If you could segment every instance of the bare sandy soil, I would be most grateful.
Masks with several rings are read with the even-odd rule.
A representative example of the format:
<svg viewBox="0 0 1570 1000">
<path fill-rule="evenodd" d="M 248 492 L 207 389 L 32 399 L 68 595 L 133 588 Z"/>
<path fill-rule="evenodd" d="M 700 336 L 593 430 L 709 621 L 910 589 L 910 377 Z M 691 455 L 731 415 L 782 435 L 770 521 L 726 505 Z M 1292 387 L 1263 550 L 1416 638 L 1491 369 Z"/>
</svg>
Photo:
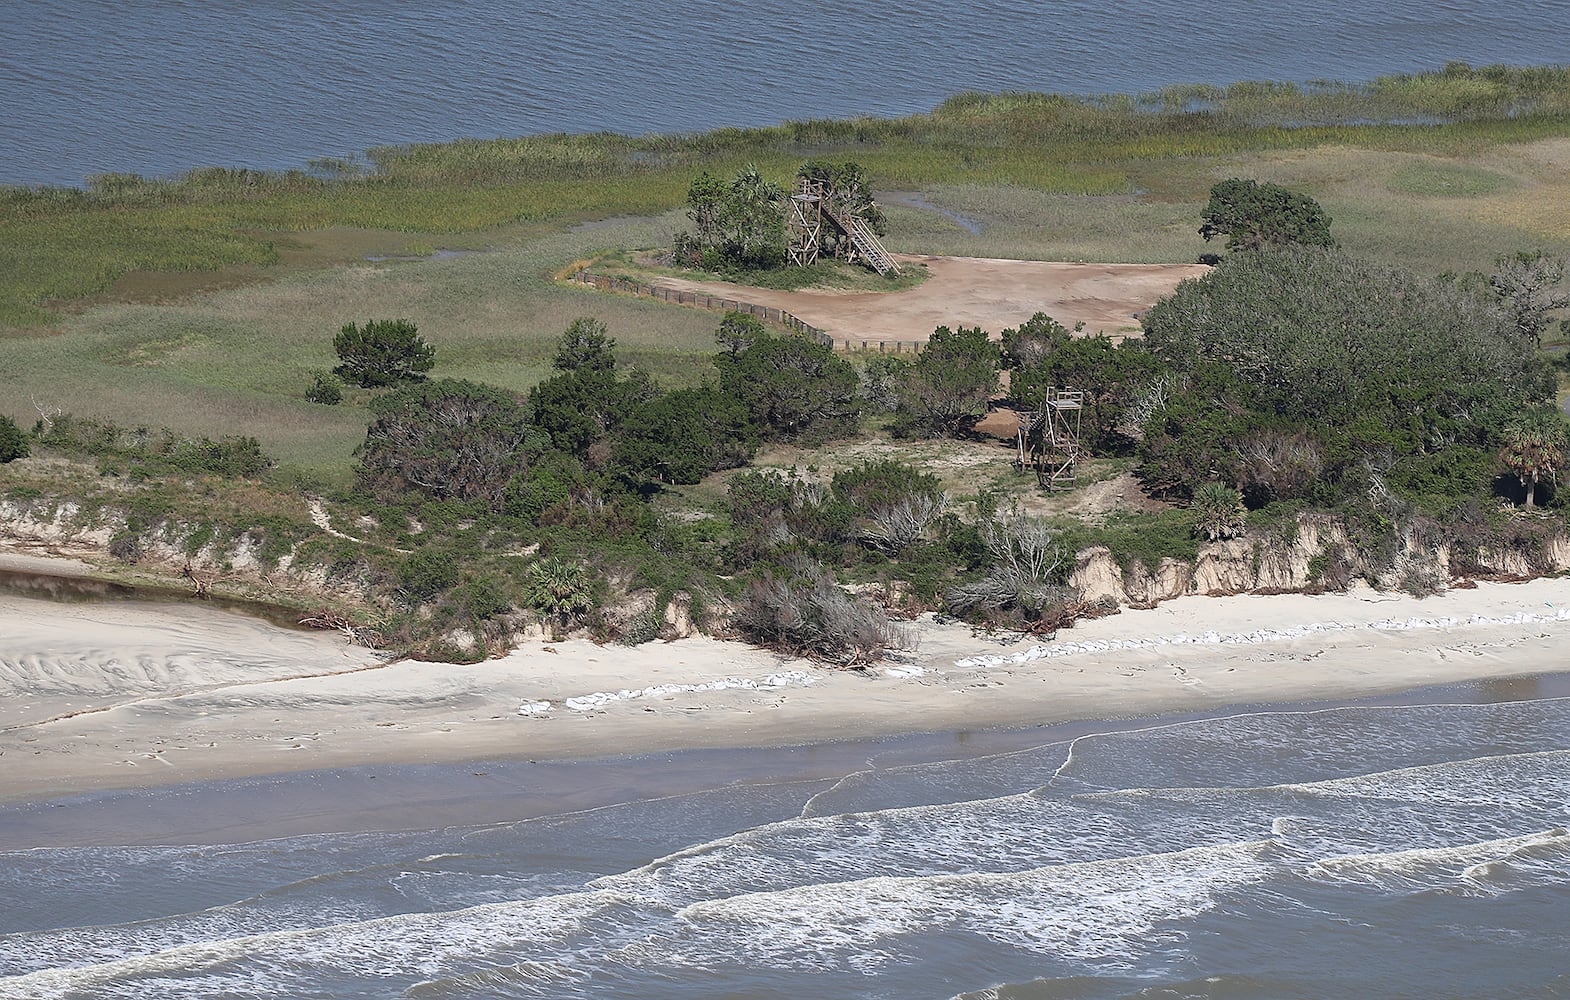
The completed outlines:
<svg viewBox="0 0 1570 1000">
<path fill-rule="evenodd" d="M 865 340 L 874 350 L 878 341 L 906 344 L 925 342 L 937 326 L 979 326 L 995 336 L 1042 311 L 1070 328 L 1083 321 L 1087 331 L 1119 336 L 1140 330 L 1137 315 L 1177 288 L 1179 281 L 1208 273 L 1207 265 L 1069 263 L 895 254 L 902 263 L 925 264 L 930 275 L 925 282 L 913 288 L 891 292 L 852 292 L 823 289 L 779 291 L 719 282 L 701 282 L 669 277 L 654 279 L 653 284 L 783 309 L 858 349 Z"/>
</svg>

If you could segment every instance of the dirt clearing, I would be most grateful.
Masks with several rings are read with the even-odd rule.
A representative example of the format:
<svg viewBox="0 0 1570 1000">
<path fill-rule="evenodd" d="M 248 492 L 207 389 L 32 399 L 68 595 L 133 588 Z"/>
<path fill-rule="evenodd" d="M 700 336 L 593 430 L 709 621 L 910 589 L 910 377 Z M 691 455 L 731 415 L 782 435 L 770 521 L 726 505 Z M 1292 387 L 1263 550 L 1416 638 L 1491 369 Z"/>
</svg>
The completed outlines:
<svg viewBox="0 0 1570 1000">
<path fill-rule="evenodd" d="M 852 292 L 818 289 L 782 291 L 718 282 L 702 282 L 670 277 L 653 278 L 653 284 L 783 309 L 828 332 L 840 346 L 847 340 L 852 348 L 879 342 L 924 343 L 936 326 L 980 326 L 995 336 L 1042 311 L 1070 328 L 1082 321 L 1087 330 L 1119 337 L 1140 330 L 1137 315 L 1171 292 L 1182 279 L 1199 277 L 1210 270 L 1207 265 L 1073 263 L 897 254 L 900 264 L 922 264 L 928 269 L 928 280 L 913 288 L 891 292 Z"/>
</svg>

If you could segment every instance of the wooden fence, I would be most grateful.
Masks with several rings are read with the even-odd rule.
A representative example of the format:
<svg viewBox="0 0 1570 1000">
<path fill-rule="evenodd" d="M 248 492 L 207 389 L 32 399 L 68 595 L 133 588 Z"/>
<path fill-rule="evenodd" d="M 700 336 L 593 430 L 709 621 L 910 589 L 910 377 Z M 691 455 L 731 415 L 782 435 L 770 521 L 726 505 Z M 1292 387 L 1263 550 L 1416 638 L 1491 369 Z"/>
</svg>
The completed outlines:
<svg viewBox="0 0 1570 1000">
<path fill-rule="evenodd" d="M 722 312 L 734 311 L 755 316 L 764 321 L 805 336 L 833 350 L 887 353 L 918 353 L 923 343 L 909 341 L 836 338 L 823 329 L 807 323 L 786 310 L 708 294 L 654 285 L 615 275 L 598 274 L 587 270 L 578 270 L 571 275 L 571 280 L 600 290 L 654 298 L 669 303 Z"/>
</svg>

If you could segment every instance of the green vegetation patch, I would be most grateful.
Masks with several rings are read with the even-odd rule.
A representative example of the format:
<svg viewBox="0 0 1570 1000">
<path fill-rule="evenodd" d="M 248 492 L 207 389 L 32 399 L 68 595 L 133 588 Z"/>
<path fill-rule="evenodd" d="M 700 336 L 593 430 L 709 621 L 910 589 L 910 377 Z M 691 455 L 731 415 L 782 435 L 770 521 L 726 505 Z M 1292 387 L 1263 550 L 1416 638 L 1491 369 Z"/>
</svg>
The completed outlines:
<svg viewBox="0 0 1570 1000">
<path fill-rule="evenodd" d="M 1471 198 L 1495 194 L 1514 186 L 1514 182 L 1504 175 L 1481 168 L 1441 163 L 1423 162 L 1409 164 L 1400 168 L 1393 174 L 1388 183 L 1393 190 L 1410 194 L 1434 197 L 1459 198 Z"/>
</svg>

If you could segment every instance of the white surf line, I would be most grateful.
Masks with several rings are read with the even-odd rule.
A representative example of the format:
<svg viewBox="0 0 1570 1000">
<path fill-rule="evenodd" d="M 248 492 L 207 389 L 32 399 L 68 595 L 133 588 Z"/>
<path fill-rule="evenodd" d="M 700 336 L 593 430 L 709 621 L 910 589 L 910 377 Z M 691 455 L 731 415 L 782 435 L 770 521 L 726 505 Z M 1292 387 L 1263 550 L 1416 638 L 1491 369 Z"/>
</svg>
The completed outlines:
<svg viewBox="0 0 1570 1000">
<path fill-rule="evenodd" d="M 1166 636 L 1053 643 L 1048 646 L 1033 646 L 1019 653 L 998 655 L 982 654 L 954 661 L 957 667 L 988 667 L 1020 664 L 1043 658 L 1054 658 L 1076 654 L 1190 645 L 1207 646 L 1248 645 L 1289 641 L 1316 634 L 1366 630 L 1381 631 L 1409 631 L 1450 629 L 1520 624 L 1544 624 L 1570 621 L 1570 608 L 1560 608 L 1551 613 L 1535 614 L 1523 612 L 1502 616 L 1473 615 L 1465 617 L 1445 616 L 1434 618 L 1383 619 L 1365 623 L 1328 622 L 1310 623 L 1282 629 L 1260 629 L 1238 633 L 1219 633 L 1213 630 L 1197 634 L 1181 633 Z"/>
<path fill-rule="evenodd" d="M 713 681 L 690 684 L 662 684 L 639 689 L 622 689 L 618 691 L 604 691 L 566 698 L 562 703 L 568 709 L 578 712 L 586 712 L 606 707 L 617 702 L 682 694 L 710 692 L 733 689 L 770 691 L 792 686 L 804 686 L 817 683 L 817 678 L 803 671 L 786 671 L 767 675 L 760 679 L 743 678 L 731 676 Z M 548 715 L 556 706 L 549 700 L 531 700 L 520 705 L 518 715 L 534 717 Z"/>
</svg>

